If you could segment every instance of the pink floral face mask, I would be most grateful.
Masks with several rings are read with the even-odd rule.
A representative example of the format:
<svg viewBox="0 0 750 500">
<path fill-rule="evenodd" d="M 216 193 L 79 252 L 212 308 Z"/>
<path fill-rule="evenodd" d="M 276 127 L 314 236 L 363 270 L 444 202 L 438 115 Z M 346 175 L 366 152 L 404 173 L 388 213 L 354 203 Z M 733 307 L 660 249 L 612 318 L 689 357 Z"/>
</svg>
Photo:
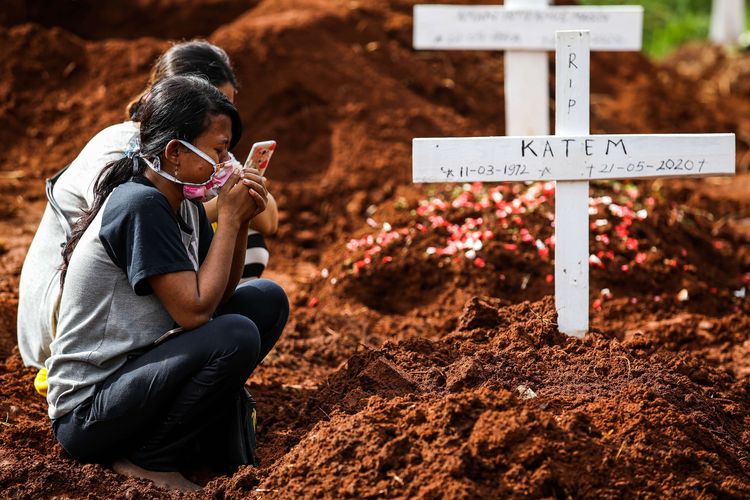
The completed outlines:
<svg viewBox="0 0 750 500">
<path fill-rule="evenodd" d="M 204 184 L 199 186 L 183 185 L 183 193 L 186 199 L 195 199 L 203 203 L 205 203 L 218 196 L 218 191 L 227 181 L 233 173 L 236 166 L 240 164 L 235 165 L 236 160 L 230 160 L 220 164 L 219 170 Z"/>
<path fill-rule="evenodd" d="M 232 159 L 224 162 L 216 163 L 207 154 L 188 142 L 177 139 L 180 143 L 211 164 L 213 168 L 213 172 L 207 181 L 203 183 L 189 183 L 180 180 L 160 168 L 160 161 L 157 156 L 153 162 L 143 158 L 147 165 L 158 174 L 167 179 L 183 186 L 183 194 L 186 199 L 194 199 L 203 203 L 209 201 L 217 196 L 219 190 L 231 176 L 235 169 L 241 166 L 232 156 Z"/>
</svg>

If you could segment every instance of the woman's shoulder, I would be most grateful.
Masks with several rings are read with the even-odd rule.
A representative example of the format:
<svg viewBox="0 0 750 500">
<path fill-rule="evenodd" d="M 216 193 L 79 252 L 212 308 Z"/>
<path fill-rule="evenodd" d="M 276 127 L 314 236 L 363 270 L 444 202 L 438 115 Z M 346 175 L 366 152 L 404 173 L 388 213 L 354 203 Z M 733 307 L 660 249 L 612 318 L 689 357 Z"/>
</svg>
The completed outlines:
<svg viewBox="0 0 750 500">
<path fill-rule="evenodd" d="M 94 148 L 99 151 L 105 151 L 105 154 L 110 152 L 123 151 L 131 141 L 139 132 L 139 128 L 137 123 L 131 121 L 127 121 L 107 127 L 96 134 L 83 149 L 82 153 Z"/>
<path fill-rule="evenodd" d="M 120 123 L 114 124 L 107 127 L 98 132 L 95 137 L 100 136 L 105 136 L 117 134 L 133 134 L 139 132 L 139 125 L 137 122 L 129 121 L 125 121 Z"/>
<path fill-rule="evenodd" d="M 131 211 L 161 209 L 171 210 L 169 203 L 164 194 L 160 191 L 144 177 L 138 176 L 116 187 L 110 195 L 105 206 L 111 210 L 133 210 Z"/>
<path fill-rule="evenodd" d="M 159 190 L 142 178 L 136 178 L 116 187 L 108 197 L 100 212 L 101 221 L 99 231 L 99 237 L 111 241 L 128 241 L 128 234 L 144 234 L 154 230 L 158 231 L 174 226 L 176 217 L 167 199 Z"/>
<path fill-rule="evenodd" d="M 119 158 L 124 155 L 129 145 L 138 139 L 138 125 L 132 122 L 123 122 L 106 128 L 97 133 L 84 147 L 70 165 L 68 170 L 60 179 L 60 185 L 73 192 L 88 188 L 103 166 L 108 162 Z"/>
<path fill-rule="evenodd" d="M 155 222 L 173 218 L 171 206 L 165 196 L 156 188 L 146 180 L 142 178 L 135 178 L 116 187 L 108 197 L 102 208 L 103 223 L 121 223 L 129 220 L 134 222 L 138 220 L 143 221 L 151 220 Z"/>
</svg>

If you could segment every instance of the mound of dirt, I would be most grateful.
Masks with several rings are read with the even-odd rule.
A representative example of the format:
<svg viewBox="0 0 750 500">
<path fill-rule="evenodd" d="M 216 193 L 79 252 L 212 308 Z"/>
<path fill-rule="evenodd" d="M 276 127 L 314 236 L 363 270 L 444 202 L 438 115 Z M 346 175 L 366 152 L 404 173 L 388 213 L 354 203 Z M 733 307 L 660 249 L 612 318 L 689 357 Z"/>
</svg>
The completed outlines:
<svg viewBox="0 0 750 500">
<path fill-rule="evenodd" d="M 536 300 L 553 292 L 554 232 L 554 185 L 538 183 L 527 186 L 506 184 L 488 188 L 479 184 L 434 188 L 430 197 L 418 200 L 399 197 L 391 204 L 382 204 L 355 238 L 328 251 L 322 261 L 325 271 L 309 293 L 326 300 L 332 295 L 339 301 L 354 300 L 380 313 L 413 314 L 424 309 L 433 309 L 447 293 L 467 295 L 485 293 L 508 300 Z M 746 241 L 712 216 L 717 204 L 710 198 L 695 197 L 681 204 L 679 190 L 666 189 L 667 181 L 662 184 L 646 183 L 636 184 L 602 183 L 594 184 L 590 203 L 591 225 L 591 299 L 595 309 L 616 297 L 715 315 L 733 311 L 750 277 L 746 272 L 750 262 L 745 251 Z M 743 209 L 741 204 L 727 202 L 726 212 L 737 212 Z"/>
<path fill-rule="evenodd" d="M 135 2 L 119 3 L 98 2 L 90 0 L 74 0 L 66 2 L 48 2 L 36 0 L 8 0 L 0 13 L 0 25 L 8 27 L 21 24 L 35 23 L 48 27 L 58 27 L 87 39 L 93 39 L 154 37 L 176 39 L 208 35 L 218 27 L 232 20 L 245 11 L 257 5 L 257 0 L 211 0 L 193 1 L 188 7 L 177 0 L 139 0 Z"/>
<path fill-rule="evenodd" d="M 413 339 L 355 355 L 340 372 L 332 376 L 316 402 L 325 415 L 285 457 L 272 467 L 266 479 L 249 481 L 257 491 L 302 495 L 400 496 L 518 496 L 551 497 L 622 496 L 634 491 L 661 496 L 745 496 L 750 493 L 748 454 L 750 448 L 748 382 L 707 367 L 689 352 L 673 357 L 659 351 L 645 354 L 638 342 L 619 342 L 594 334 L 581 343 L 556 333 L 554 305 L 550 299 L 507 307 L 494 300 L 475 298 L 467 304 L 457 330 L 440 341 Z M 219 493 L 238 497 L 248 492 L 237 477 Z"/>
<path fill-rule="evenodd" d="M 111 40 L 100 42 L 88 42 L 58 28 L 46 29 L 30 23 L 7 29 L 0 28 L 0 39 L 6 55 L 0 66 L 0 117 L 5 125 L 0 132 L 5 157 L 14 159 L 1 167 L 4 172 L 18 172 L 39 179 L 52 174 L 73 160 L 85 143 L 98 131 L 125 118 L 125 105 L 146 86 L 151 64 L 167 46 L 165 42 L 149 39 L 130 41 Z"/>
</svg>

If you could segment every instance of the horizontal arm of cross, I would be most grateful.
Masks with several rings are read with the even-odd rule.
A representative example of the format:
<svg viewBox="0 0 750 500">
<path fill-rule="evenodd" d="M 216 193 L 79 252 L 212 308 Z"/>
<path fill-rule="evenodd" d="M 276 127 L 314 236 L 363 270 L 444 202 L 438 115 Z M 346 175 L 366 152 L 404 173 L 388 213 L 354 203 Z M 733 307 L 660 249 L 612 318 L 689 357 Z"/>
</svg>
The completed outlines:
<svg viewBox="0 0 750 500">
<path fill-rule="evenodd" d="M 583 180 L 692 176 L 735 175 L 735 134 L 696 134 L 640 135 L 593 135 L 577 137 L 552 136 L 453 138 L 413 138 L 413 182 L 479 182 Z"/>
<path fill-rule="evenodd" d="M 415 5 L 414 10 L 414 49 L 464 50 L 555 50 L 555 31 L 584 29 L 591 30 L 591 50 L 639 51 L 641 47 L 643 19 L 643 7 L 636 6 L 552 6 L 541 9 L 529 8 L 513 8 L 494 5 L 477 6 L 449 5 Z"/>
</svg>

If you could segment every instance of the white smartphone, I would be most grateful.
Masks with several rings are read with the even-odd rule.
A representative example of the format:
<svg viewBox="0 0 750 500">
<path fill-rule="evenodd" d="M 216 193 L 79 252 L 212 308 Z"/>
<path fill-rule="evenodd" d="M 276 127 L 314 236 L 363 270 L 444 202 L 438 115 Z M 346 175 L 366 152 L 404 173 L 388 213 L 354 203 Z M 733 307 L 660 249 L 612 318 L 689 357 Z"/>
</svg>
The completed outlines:
<svg viewBox="0 0 750 500">
<path fill-rule="evenodd" d="M 254 168 L 258 170 L 263 176 L 269 164 L 272 155 L 276 147 L 276 143 L 273 139 L 267 141 L 257 142 L 253 145 L 249 154 L 244 164 L 243 168 Z"/>
</svg>

